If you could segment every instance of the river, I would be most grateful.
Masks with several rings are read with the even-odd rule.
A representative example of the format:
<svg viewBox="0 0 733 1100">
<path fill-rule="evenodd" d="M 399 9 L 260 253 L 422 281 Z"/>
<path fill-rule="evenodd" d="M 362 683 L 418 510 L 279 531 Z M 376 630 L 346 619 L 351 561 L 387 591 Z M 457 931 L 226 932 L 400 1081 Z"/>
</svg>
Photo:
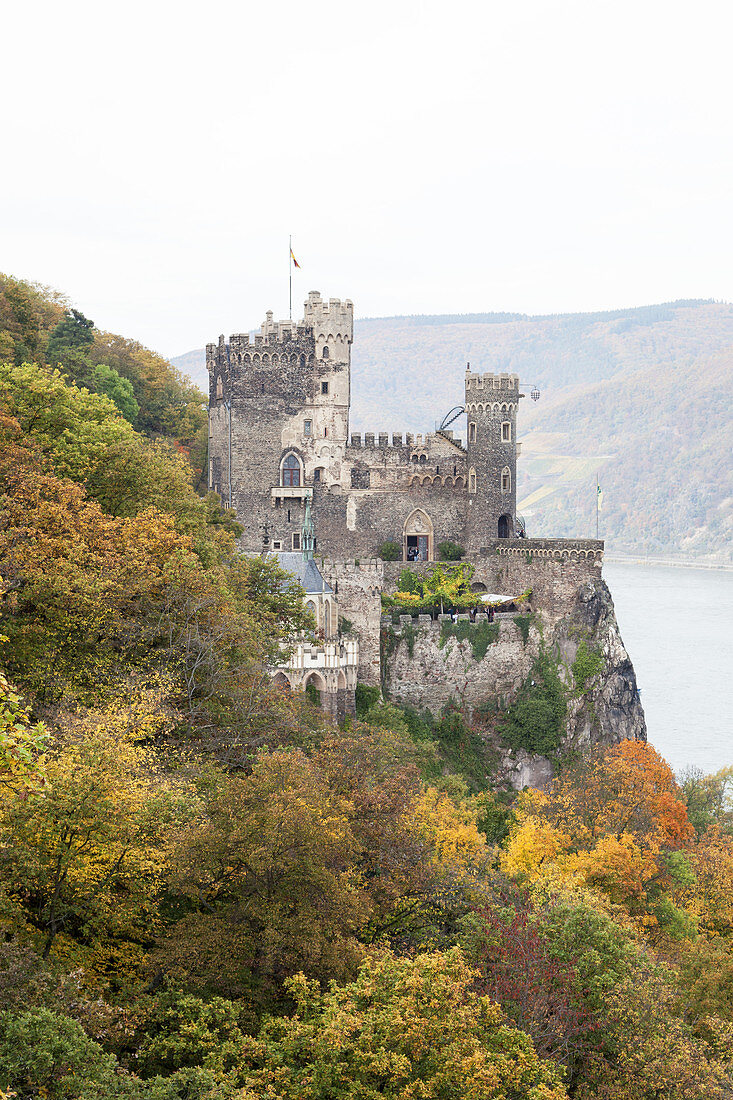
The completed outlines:
<svg viewBox="0 0 733 1100">
<path fill-rule="evenodd" d="M 733 570 L 704 569 L 604 562 L 603 574 L 612 594 L 621 634 L 635 669 L 648 729 L 648 739 L 677 773 L 691 765 L 709 774 L 733 763 Z"/>
</svg>

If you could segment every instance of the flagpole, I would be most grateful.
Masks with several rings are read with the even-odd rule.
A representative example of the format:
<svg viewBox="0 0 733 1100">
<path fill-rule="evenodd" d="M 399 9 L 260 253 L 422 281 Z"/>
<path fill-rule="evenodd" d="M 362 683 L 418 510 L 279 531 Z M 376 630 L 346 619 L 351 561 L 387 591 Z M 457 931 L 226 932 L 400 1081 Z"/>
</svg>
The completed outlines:
<svg viewBox="0 0 733 1100">
<path fill-rule="evenodd" d="M 600 539 L 599 538 L 599 485 L 598 474 L 597 472 L 596 485 L 596 540 Z"/>
<path fill-rule="evenodd" d="M 290 235 L 289 240 L 289 318 L 292 322 L 292 235 Z"/>
</svg>

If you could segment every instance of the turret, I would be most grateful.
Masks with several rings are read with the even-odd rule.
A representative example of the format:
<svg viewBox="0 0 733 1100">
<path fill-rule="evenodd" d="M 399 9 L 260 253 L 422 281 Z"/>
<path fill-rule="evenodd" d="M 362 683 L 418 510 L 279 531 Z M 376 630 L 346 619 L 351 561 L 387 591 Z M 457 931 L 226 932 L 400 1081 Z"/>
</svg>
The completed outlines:
<svg viewBox="0 0 733 1100">
<path fill-rule="evenodd" d="M 497 538 L 509 538 L 515 536 L 516 512 L 517 414 L 520 397 L 518 376 L 513 374 L 473 373 L 467 368 L 465 379 L 465 402 L 467 417 L 467 457 L 468 483 L 467 550 L 476 552 Z"/>
</svg>

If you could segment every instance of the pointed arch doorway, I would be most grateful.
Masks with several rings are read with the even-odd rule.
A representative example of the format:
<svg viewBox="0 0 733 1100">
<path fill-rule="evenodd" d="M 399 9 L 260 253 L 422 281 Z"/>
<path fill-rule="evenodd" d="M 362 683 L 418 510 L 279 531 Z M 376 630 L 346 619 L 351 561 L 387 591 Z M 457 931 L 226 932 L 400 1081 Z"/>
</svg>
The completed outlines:
<svg viewBox="0 0 733 1100">
<path fill-rule="evenodd" d="M 427 513 L 421 509 L 414 509 L 406 519 L 403 529 L 403 561 L 429 561 L 434 560 L 433 533 L 433 525 Z"/>
</svg>

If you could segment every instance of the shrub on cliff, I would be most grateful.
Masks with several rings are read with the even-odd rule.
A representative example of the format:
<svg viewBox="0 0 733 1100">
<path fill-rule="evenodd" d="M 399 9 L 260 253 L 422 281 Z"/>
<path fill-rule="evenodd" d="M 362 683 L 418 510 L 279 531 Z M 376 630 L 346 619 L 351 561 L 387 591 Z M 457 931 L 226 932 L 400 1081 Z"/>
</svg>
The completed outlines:
<svg viewBox="0 0 733 1100">
<path fill-rule="evenodd" d="M 515 750 L 523 749 L 533 754 L 550 755 L 557 750 L 564 732 L 567 709 L 566 692 L 558 673 L 557 667 L 545 649 L 542 649 L 521 689 L 515 702 L 511 705 L 499 727 L 504 744 Z"/>
</svg>

